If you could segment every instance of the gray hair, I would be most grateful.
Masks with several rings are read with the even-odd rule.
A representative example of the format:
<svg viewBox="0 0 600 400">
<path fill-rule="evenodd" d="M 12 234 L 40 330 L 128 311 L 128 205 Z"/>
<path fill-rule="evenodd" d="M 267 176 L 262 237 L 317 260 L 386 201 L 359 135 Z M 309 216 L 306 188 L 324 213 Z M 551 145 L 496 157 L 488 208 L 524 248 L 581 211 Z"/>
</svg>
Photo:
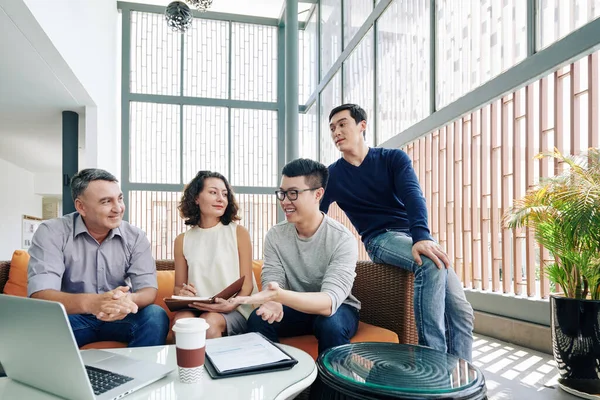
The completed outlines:
<svg viewBox="0 0 600 400">
<path fill-rule="evenodd" d="M 87 188 L 90 182 L 98 180 L 113 182 L 118 182 L 117 178 L 113 175 L 105 170 L 93 168 L 88 168 L 80 171 L 72 177 L 70 184 L 71 188 L 71 192 L 73 201 L 75 201 Z"/>
</svg>

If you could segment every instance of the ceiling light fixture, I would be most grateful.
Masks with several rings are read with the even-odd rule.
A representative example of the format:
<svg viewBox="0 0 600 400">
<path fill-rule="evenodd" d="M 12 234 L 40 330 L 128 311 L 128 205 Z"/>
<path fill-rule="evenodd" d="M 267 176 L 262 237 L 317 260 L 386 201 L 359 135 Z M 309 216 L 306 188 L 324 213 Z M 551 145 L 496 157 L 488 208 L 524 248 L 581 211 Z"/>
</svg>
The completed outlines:
<svg viewBox="0 0 600 400">
<path fill-rule="evenodd" d="M 183 33 L 191 26 L 193 18 L 192 12 L 188 6 L 188 5 L 181 1 L 172 1 L 166 8 L 165 13 L 165 17 L 168 26 L 172 28 L 175 31 Z"/>
</svg>

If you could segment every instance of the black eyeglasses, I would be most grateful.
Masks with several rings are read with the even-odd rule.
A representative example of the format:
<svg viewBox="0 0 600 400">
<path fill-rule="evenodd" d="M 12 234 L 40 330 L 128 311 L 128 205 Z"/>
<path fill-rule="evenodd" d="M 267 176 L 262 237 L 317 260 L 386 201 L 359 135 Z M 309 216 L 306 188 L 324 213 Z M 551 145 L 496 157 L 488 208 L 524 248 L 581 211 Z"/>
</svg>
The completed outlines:
<svg viewBox="0 0 600 400">
<path fill-rule="evenodd" d="M 311 191 L 319 189 L 321 187 L 314 187 L 316 188 L 311 188 L 299 190 L 294 189 L 285 191 L 281 190 L 277 190 L 275 193 L 278 199 L 278 200 L 282 201 L 284 200 L 286 196 L 290 201 L 294 201 L 297 200 L 299 193 L 301 193 L 307 191 Z"/>
</svg>

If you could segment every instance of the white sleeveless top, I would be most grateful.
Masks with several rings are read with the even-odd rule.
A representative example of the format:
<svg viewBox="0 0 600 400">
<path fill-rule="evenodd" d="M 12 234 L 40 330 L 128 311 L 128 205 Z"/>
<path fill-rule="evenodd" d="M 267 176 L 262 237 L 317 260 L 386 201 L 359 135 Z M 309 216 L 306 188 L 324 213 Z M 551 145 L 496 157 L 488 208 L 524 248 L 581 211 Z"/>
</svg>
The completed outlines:
<svg viewBox="0 0 600 400">
<path fill-rule="evenodd" d="M 216 226 L 206 229 L 196 226 L 185 232 L 183 242 L 183 253 L 188 265 L 188 283 L 193 283 L 197 290 L 197 296 L 213 296 L 235 281 L 240 278 L 239 255 L 237 237 L 237 223 L 232 222 L 224 226 L 220 221 Z M 237 310 L 247 318 L 253 309 L 252 305 L 240 305 Z M 253 293 L 257 290 L 256 282 L 252 273 L 254 288 Z"/>
</svg>

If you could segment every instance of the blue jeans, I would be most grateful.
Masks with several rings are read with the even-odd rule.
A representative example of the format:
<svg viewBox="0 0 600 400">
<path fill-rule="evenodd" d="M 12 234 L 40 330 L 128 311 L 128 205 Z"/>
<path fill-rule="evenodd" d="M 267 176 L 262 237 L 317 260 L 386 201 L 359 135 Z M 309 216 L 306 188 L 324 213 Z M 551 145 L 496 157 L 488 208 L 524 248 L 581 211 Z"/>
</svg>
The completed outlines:
<svg viewBox="0 0 600 400">
<path fill-rule="evenodd" d="M 279 338 L 313 334 L 315 335 L 318 341 L 318 350 L 319 354 L 332 347 L 344 344 L 350 343 L 350 339 L 354 336 L 358 328 L 359 316 L 359 311 L 355 308 L 346 304 L 342 304 L 334 314 L 328 317 L 324 316 L 303 313 L 284 305 L 283 308 L 284 315 L 282 321 L 270 324 L 261 317 L 256 314 L 256 309 L 252 312 L 248 319 L 248 332 L 258 332 L 274 342 L 279 342 Z"/>
<path fill-rule="evenodd" d="M 112 341 L 127 342 L 129 347 L 138 347 L 147 346 L 164 345 L 169 327 L 169 319 L 165 311 L 158 305 L 152 304 L 141 309 L 135 314 L 129 314 L 122 320 L 110 322 L 104 322 L 98 319 L 94 315 L 88 314 L 77 314 L 69 315 L 69 321 L 76 340 L 79 347 L 98 341 Z"/>
<path fill-rule="evenodd" d="M 450 353 L 471 362 L 472 352 L 472 332 L 474 319 L 472 307 L 466 299 L 460 280 L 452 268 L 444 269 L 438 269 L 435 263 L 428 258 L 422 256 L 423 265 L 419 266 L 414 260 L 412 253 L 412 239 L 409 234 L 401 231 L 388 230 L 370 239 L 366 247 L 367 252 L 372 260 L 377 263 L 383 263 L 399 267 L 414 273 L 415 277 L 414 286 L 414 311 L 420 345 L 428 346 L 441 351 Z"/>
</svg>

